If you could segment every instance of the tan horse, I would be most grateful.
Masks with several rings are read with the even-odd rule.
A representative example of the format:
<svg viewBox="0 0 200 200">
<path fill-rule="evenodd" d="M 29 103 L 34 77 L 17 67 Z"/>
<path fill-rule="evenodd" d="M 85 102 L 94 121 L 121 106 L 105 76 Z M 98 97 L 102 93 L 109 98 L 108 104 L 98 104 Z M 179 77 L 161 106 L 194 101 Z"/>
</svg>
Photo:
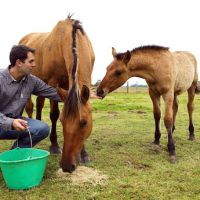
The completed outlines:
<svg viewBox="0 0 200 200">
<path fill-rule="evenodd" d="M 160 97 L 162 96 L 164 101 L 165 107 L 164 123 L 168 134 L 168 148 L 171 162 L 175 162 L 176 158 L 174 141 L 172 135 L 175 128 L 175 122 L 178 106 L 177 96 L 183 92 L 188 91 L 188 103 L 187 105 L 189 117 L 189 139 L 194 140 L 194 129 L 192 119 L 192 114 L 194 107 L 193 102 L 198 78 L 197 69 L 197 63 L 195 57 L 191 53 L 182 51 L 170 52 L 168 48 L 156 46 L 143 46 L 124 53 L 117 53 L 113 47 L 112 52 L 114 59 L 107 68 L 107 72 L 105 76 L 97 89 L 97 95 L 102 98 L 117 88 L 121 86 L 131 77 L 140 77 L 145 79 L 149 87 L 149 94 L 153 103 L 153 108 L 155 123 L 155 138 L 154 143 L 159 144 L 161 134 L 159 125 L 161 116 L 160 105 Z"/>
<path fill-rule="evenodd" d="M 64 109 L 62 115 L 62 119 L 64 140 L 61 163 L 62 170 L 70 172 L 74 171 L 77 164 L 77 159 L 80 154 L 83 161 L 88 161 L 88 156 L 84 149 L 84 143 L 87 137 L 91 134 L 92 126 L 92 120 L 91 107 L 89 101 L 91 81 L 91 76 L 95 57 L 91 43 L 87 35 L 83 29 L 79 21 L 71 19 L 70 15 L 68 19 L 58 22 L 51 32 L 43 33 L 31 33 L 22 38 L 19 43 L 36 49 L 35 57 L 37 66 L 33 72 L 34 75 L 40 78 L 53 87 L 58 87 L 68 91 L 64 105 Z M 59 147 L 57 142 L 56 127 L 56 122 L 59 116 L 58 102 L 51 102 L 51 111 L 50 116 L 52 123 L 52 130 L 50 135 L 50 139 L 52 144 L 52 149 Z M 43 97 L 38 102 L 40 103 L 39 108 L 41 112 L 44 100 Z"/>
</svg>

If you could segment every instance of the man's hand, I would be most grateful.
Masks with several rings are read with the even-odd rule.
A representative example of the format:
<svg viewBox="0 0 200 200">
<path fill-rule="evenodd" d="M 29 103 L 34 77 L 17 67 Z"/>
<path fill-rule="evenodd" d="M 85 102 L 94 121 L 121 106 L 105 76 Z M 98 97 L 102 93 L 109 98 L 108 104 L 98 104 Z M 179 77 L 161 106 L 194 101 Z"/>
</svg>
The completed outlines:
<svg viewBox="0 0 200 200">
<path fill-rule="evenodd" d="M 26 130 L 28 126 L 27 125 L 27 121 L 20 119 L 14 119 L 13 124 L 12 122 L 12 127 L 14 130 L 21 131 L 25 131 Z"/>
</svg>

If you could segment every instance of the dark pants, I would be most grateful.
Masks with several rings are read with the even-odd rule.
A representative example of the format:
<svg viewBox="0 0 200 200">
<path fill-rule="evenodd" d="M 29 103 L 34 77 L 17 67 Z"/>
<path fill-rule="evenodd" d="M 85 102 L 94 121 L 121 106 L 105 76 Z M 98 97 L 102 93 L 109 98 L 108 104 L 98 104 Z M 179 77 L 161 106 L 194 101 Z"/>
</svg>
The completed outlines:
<svg viewBox="0 0 200 200">
<path fill-rule="evenodd" d="M 28 122 L 28 125 L 32 140 L 32 145 L 34 146 L 39 142 L 47 137 L 48 137 L 49 133 L 50 130 L 48 125 L 42 121 L 29 118 L 24 119 Z M 31 145 L 29 133 L 28 131 L 24 131 L 8 130 L 6 131 L 0 128 L 0 140 L 4 140 L 6 139 L 10 140 L 14 139 L 18 139 L 18 147 L 24 148 L 28 148 L 32 146 Z M 17 146 L 17 140 L 16 140 L 11 148 L 16 148 Z"/>
</svg>

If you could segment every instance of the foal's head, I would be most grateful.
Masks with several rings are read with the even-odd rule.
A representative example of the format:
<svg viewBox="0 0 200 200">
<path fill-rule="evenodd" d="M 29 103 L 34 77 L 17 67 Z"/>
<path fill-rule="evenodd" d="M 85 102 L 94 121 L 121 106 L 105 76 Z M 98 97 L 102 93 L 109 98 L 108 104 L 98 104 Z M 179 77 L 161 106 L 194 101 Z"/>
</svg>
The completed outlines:
<svg viewBox="0 0 200 200">
<path fill-rule="evenodd" d="M 131 55 L 130 51 L 128 51 L 124 53 L 116 53 L 116 51 L 113 47 L 112 50 L 112 54 L 114 59 L 107 68 L 107 70 L 106 74 L 97 89 L 97 96 L 104 98 L 106 95 L 124 84 L 129 78 L 127 65 L 131 57 Z"/>
</svg>

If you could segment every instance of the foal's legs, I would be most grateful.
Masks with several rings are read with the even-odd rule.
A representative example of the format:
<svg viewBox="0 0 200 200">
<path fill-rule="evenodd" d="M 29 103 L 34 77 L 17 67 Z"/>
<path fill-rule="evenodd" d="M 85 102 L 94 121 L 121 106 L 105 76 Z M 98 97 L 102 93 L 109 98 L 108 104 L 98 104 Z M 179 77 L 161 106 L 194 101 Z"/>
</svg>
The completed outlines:
<svg viewBox="0 0 200 200">
<path fill-rule="evenodd" d="M 160 105 L 160 95 L 156 95 L 150 88 L 149 90 L 149 94 L 153 103 L 153 109 L 155 124 L 155 138 L 154 143 L 158 145 L 159 145 L 161 133 L 160 130 L 160 120 L 161 116 Z"/>
<path fill-rule="evenodd" d="M 195 93 L 196 83 L 193 83 L 191 87 L 188 90 L 188 103 L 187 105 L 189 117 L 189 140 L 194 140 L 194 128 L 192 120 L 192 115 L 194 108 L 194 101 Z"/>
<path fill-rule="evenodd" d="M 51 145 L 50 148 L 50 153 L 61 153 L 61 150 L 58 144 L 57 139 L 56 124 L 59 117 L 59 113 L 60 113 L 58 106 L 58 102 L 52 101 L 51 99 L 50 104 L 50 109 L 51 107 L 50 114 L 50 120 L 51 118 L 52 126 L 50 136 Z"/>
<path fill-rule="evenodd" d="M 174 95 L 173 91 L 170 91 L 163 95 L 163 97 L 165 105 L 165 110 L 164 123 L 167 130 L 168 136 L 168 149 L 170 157 L 170 161 L 173 162 L 177 161 L 176 160 L 175 152 L 175 148 L 174 141 L 172 135 L 173 118 L 173 101 Z"/>
<path fill-rule="evenodd" d="M 178 110 L 178 102 L 177 95 L 174 95 L 173 108 L 173 122 L 172 133 L 173 133 L 175 129 L 175 125 L 176 117 Z"/>
</svg>

